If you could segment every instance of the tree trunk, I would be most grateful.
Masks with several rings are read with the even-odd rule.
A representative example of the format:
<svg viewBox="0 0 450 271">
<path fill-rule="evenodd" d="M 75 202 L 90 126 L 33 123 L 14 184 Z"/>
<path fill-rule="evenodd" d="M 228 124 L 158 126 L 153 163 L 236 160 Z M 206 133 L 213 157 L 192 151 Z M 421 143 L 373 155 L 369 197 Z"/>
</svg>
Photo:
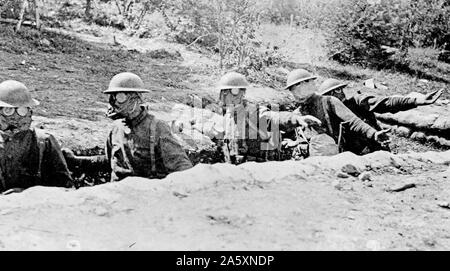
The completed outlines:
<svg viewBox="0 0 450 271">
<path fill-rule="evenodd" d="M 85 18 L 89 21 L 91 21 L 92 17 L 92 0 L 86 0 L 85 14 Z"/>
<path fill-rule="evenodd" d="M 123 12 L 119 3 L 118 0 L 115 0 L 116 5 L 119 13 L 121 16 L 123 13 Z"/>
<path fill-rule="evenodd" d="M 216 3 L 218 3 L 217 19 L 218 27 L 218 34 L 219 52 L 220 58 L 219 62 L 219 66 L 222 71 L 223 68 L 223 62 L 225 54 L 224 50 L 225 50 L 223 42 L 222 23 L 221 16 L 222 18 L 222 3 L 220 0 Z"/>
<path fill-rule="evenodd" d="M 140 27 L 147 13 L 150 9 L 150 5 L 149 2 L 146 2 L 143 7 L 139 16 L 133 27 L 133 29 L 138 30 Z"/>
<path fill-rule="evenodd" d="M 40 21 L 40 9 L 39 0 L 34 0 L 35 15 L 36 25 L 36 29 L 40 30 L 41 26 Z"/>
<path fill-rule="evenodd" d="M 21 0 L 20 7 L 19 19 L 17 23 L 15 31 L 18 32 L 20 31 L 21 25 L 23 21 L 26 7 L 27 1 L 28 0 Z"/>
<path fill-rule="evenodd" d="M 167 14 L 166 15 L 164 4 L 162 3 L 159 7 L 160 12 L 163 17 L 166 24 L 169 28 L 171 31 L 175 31 L 176 29 L 176 28 L 172 22 L 171 21 Z"/>
</svg>

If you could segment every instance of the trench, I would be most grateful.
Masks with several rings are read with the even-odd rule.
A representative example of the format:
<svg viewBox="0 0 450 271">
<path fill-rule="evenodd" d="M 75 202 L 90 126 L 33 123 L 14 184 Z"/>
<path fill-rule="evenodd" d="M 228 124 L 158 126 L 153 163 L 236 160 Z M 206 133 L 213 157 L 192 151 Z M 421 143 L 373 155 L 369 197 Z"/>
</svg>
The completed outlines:
<svg viewBox="0 0 450 271">
<path fill-rule="evenodd" d="M 110 181 L 111 175 L 110 171 L 100 167 L 84 168 L 76 167 L 68 163 L 69 170 L 74 181 L 74 187 L 77 189 L 83 187 L 90 187 L 107 183 Z M 185 150 L 188 157 L 194 166 L 200 164 L 211 164 L 224 163 L 225 161 L 220 148 L 211 147 L 200 150 Z M 97 146 L 93 148 L 77 149 L 71 150 L 78 156 L 89 156 L 104 155 L 106 151 L 102 148 Z M 280 160 L 284 161 L 292 159 L 292 149 L 282 149 L 280 156 Z"/>
</svg>

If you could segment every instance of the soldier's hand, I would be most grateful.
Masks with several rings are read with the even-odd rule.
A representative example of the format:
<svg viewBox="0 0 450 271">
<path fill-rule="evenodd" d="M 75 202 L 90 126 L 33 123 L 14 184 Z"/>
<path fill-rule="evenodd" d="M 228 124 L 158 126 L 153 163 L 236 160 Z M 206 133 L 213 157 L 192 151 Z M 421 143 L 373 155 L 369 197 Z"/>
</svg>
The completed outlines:
<svg viewBox="0 0 450 271">
<path fill-rule="evenodd" d="M 435 103 L 443 93 L 443 89 L 436 91 L 427 94 L 422 97 L 417 98 L 417 101 L 416 101 L 418 105 L 430 105 Z"/>
<path fill-rule="evenodd" d="M 300 115 L 296 115 L 294 118 L 293 124 L 296 126 L 300 126 L 304 128 L 307 128 L 311 126 L 319 126 L 322 124 L 320 120 L 313 116 L 309 115 L 302 116 Z"/>
<path fill-rule="evenodd" d="M 388 144 L 390 142 L 390 138 L 388 134 L 391 130 L 392 129 L 383 129 L 385 130 L 378 131 L 374 134 L 376 135 L 374 136 L 376 141 L 382 144 Z"/>
</svg>

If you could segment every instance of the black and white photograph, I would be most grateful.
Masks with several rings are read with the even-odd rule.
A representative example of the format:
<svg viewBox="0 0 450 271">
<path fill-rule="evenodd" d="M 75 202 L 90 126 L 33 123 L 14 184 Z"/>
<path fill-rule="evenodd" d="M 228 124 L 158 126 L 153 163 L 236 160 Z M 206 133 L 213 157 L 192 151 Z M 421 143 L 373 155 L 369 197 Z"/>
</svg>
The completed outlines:
<svg viewBox="0 0 450 271">
<path fill-rule="evenodd" d="M 266 252 L 326 251 L 450 251 L 450 0 L 35 0 L 0 0 L 0 251 L 159 251 L 178 252 L 167 265 L 183 271 L 187 268 L 235 270 L 239 267 L 269 268 L 282 259 Z"/>
</svg>

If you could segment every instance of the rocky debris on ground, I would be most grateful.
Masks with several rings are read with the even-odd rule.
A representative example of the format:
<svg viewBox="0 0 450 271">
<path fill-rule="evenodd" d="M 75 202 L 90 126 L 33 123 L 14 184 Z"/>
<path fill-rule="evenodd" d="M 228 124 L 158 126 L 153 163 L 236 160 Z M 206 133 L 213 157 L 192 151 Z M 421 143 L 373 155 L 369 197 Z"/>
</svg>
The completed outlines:
<svg viewBox="0 0 450 271">
<path fill-rule="evenodd" d="M 351 177 L 347 174 L 342 172 L 338 172 L 337 177 L 340 178 L 345 179 Z"/>
<path fill-rule="evenodd" d="M 413 183 L 410 183 L 406 184 L 399 184 L 387 189 L 388 192 L 402 192 L 412 188 L 415 188 L 416 186 L 417 185 Z"/>
<path fill-rule="evenodd" d="M 201 164 L 187 171 L 174 173 L 162 180 L 150 180 L 142 178 L 128 178 L 120 182 L 75 190 L 46 187 L 33 187 L 21 193 L 0 197 L 0 249 L 11 250 L 228 250 L 288 250 L 309 249 L 368 250 L 373 248 L 376 242 L 376 249 L 431 249 L 421 241 L 425 238 L 432 238 L 435 245 L 432 249 L 442 249 L 450 244 L 444 233 L 446 227 L 442 221 L 448 217 L 448 213 L 440 213 L 427 207 L 431 202 L 435 207 L 437 203 L 423 196 L 414 199 L 406 197 L 410 193 L 390 194 L 375 187 L 368 191 L 346 181 L 333 181 L 333 175 L 347 165 L 352 165 L 359 170 L 369 168 L 386 170 L 390 168 L 407 167 L 422 170 L 418 178 L 437 178 L 450 162 L 450 151 L 397 155 L 385 152 L 378 152 L 361 157 L 348 152 L 332 157 L 316 157 L 300 161 L 257 163 L 248 163 L 237 166 L 226 164 L 207 165 Z M 436 198 L 445 196 L 437 184 L 442 184 L 442 179 L 433 181 L 419 189 L 435 188 L 426 192 Z M 383 184 L 391 182 L 390 178 L 379 178 Z M 399 236 L 398 232 L 408 233 L 406 237 Z M 415 176 L 404 176 L 409 179 Z"/>
<path fill-rule="evenodd" d="M 372 181 L 370 172 L 365 171 L 361 173 L 358 177 L 360 181 L 364 182 L 368 182 Z"/>
<path fill-rule="evenodd" d="M 358 177 L 360 175 L 360 171 L 353 165 L 351 164 L 347 164 L 341 168 L 342 172 L 352 176 L 354 177 Z"/>
<path fill-rule="evenodd" d="M 450 209 L 450 203 L 445 201 L 441 201 L 443 202 L 439 202 L 438 205 L 440 207 L 446 209 Z"/>
</svg>

